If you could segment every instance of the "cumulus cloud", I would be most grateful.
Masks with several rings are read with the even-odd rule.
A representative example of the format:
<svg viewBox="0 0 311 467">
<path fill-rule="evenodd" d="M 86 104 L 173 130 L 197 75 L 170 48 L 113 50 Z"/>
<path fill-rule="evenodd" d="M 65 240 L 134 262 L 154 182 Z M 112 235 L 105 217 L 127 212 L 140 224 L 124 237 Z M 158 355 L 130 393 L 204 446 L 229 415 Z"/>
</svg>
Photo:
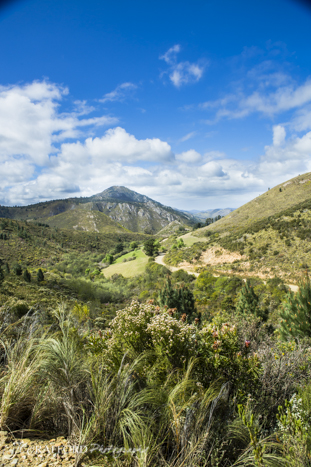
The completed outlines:
<svg viewBox="0 0 311 467">
<path fill-rule="evenodd" d="M 199 153 L 192 149 L 187 151 L 176 155 L 176 160 L 188 163 L 194 163 L 199 162 L 202 158 L 202 157 Z"/>
<path fill-rule="evenodd" d="M 108 102 L 113 102 L 115 101 L 122 102 L 127 98 L 132 96 L 133 92 L 137 89 L 136 85 L 130 82 L 125 82 L 118 86 L 112 91 L 104 95 L 105 96 L 101 99 L 98 100 L 103 103 Z"/>
<path fill-rule="evenodd" d="M 158 58 L 165 61 L 169 66 L 168 70 L 160 75 L 168 74 L 169 78 L 175 87 L 179 88 L 184 85 L 198 82 L 203 76 L 204 69 L 206 65 L 203 61 L 195 63 L 192 63 L 188 61 L 178 62 L 177 55 L 181 50 L 180 44 L 176 44 L 167 51 L 167 52 Z"/>
<path fill-rule="evenodd" d="M 79 142 L 62 144 L 60 153 L 57 157 L 58 160 L 65 161 L 69 161 L 74 158 L 76 162 L 88 164 L 90 159 L 98 161 L 102 163 L 106 161 L 116 161 L 130 163 L 141 161 L 168 162 L 173 160 L 173 154 L 169 144 L 156 138 L 152 139 L 138 140 L 132 135 L 128 134 L 123 128 L 117 127 L 106 131 L 102 137 L 91 138 L 87 138 L 84 143 Z"/>
<path fill-rule="evenodd" d="M 286 140 L 285 130 L 280 126 L 273 127 L 273 144 L 265 146 L 265 153 L 260 158 L 260 160 L 256 170 L 258 176 L 269 181 L 270 187 L 277 184 L 300 173 L 304 173 L 311 170 L 311 131 L 301 137 L 297 137 Z"/>
<path fill-rule="evenodd" d="M 209 162 L 208 162 L 201 167 L 201 170 L 209 176 L 212 177 L 224 177 L 226 174 L 223 169 L 220 163 L 215 161 L 211 161 Z"/>
<path fill-rule="evenodd" d="M 64 95 L 68 94 L 68 89 L 55 84 L 42 81 L 20 86 L 0 87 L 0 157 L 2 162 L 11 156 L 26 157 L 36 164 L 44 164 L 48 162 L 48 156 L 55 151 L 54 142 L 76 137 L 80 134 L 79 127 L 109 125 L 116 123 L 116 119 L 107 116 L 79 119 L 80 112 L 59 113 L 59 105 Z"/>
<path fill-rule="evenodd" d="M 1 87 L 0 92 L 0 204 L 27 204 L 43 200 L 76 196 L 89 196 L 99 192 L 112 185 L 123 185 L 154 198 L 165 204 L 187 209 L 196 208 L 234 207 L 247 201 L 272 186 L 296 175 L 311 170 L 311 131 L 299 136 L 286 133 L 284 125 L 274 125 L 271 135 L 271 144 L 266 146 L 258 161 L 236 160 L 217 150 L 207 151 L 202 155 L 194 149 L 174 155 L 171 146 L 158 138 L 139 139 L 114 123 L 110 116 L 91 117 L 87 116 L 90 110 L 88 103 L 84 101 L 75 102 L 74 111 L 65 113 L 60 111 L 62 100 L 69 90 L 57 85 L 44 82 L 36 83 L 23 86 Z M 107 123 L 114 127 L 91 136 L 85 129 L 92 130 Z M 170 52 L 167 60 L 171 60 L 174 51 Z"/>
<path fill-rule="evenodd" d="M 273 127 L 273 145 L 275 146 L 279 146 L 283 144 L 285 140 L 286 136 L 286 132 L 284 127 L 280 125 L 277 125 Z"/>
</svg>

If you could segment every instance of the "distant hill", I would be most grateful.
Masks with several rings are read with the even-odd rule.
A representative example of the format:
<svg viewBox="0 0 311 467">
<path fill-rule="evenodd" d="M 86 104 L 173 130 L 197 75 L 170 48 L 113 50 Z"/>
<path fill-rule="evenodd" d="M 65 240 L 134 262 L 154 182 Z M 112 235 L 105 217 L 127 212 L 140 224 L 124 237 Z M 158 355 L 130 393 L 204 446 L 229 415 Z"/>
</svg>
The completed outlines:
<svg viewBox="0 0 311 467">
<path fill-rule="evenodd" d="M 74 198 L 44 202 L 24 207 L 6 207 L 0 206 L 0 217 L 21 220 L 43 222 L 55 227 L 100 232 L 120 231 L 124 230 L 154 234 L 172 222 L 177 221 L 183 224 L 190 225 L 194 224 L 196 220 L 193 215 L 175 210 L 125 187 L 113 186 L 102 192 L 88 198 Z"/>
<path fill-rule="evenodd" d="M 203 211 L 197 210 L 183 211 L 187 213 L 191 214 L 197 218 L 202 221 L 203 220 L 204 221 L 208 218 L 215 218 L 220 215 L 222 217 L 223 217 L 235 210 L 234 208 L 224 208 L 220 209 L 217 208 L 215 209 Z"/>
</svg>

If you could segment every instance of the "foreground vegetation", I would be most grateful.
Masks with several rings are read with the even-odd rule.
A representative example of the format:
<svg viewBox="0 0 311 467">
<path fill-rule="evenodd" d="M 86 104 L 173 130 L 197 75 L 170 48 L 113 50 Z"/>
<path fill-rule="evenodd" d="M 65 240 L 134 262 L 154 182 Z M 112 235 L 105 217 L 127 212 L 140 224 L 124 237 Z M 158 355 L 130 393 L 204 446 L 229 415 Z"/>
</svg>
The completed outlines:
<svg viewBox="0 0 311 467">
<path fill-rule="evenodd" d="M 33 434 L 66 436 L 73 444 L 98 446 L 90 452 L 76 454 L 76 463 L 83 461 L 98 465 L 198 465 L 252 465 L 256 466 L 277 465 L 308 465 L 310 454 L 309 424 L 310 416 L 310 342 L 306 339 L 279 340 L 271 335 L 263 320 L 245 309 L 235 313 L 216 314 L 213 319 L 199 323 L 188 324 L 187 319 L 177 319 L 174 309 L 135 302 L 117 312 L 115 317 L 106 327 L 102 322 L 92 319 L 89 308 L 77 304 L 70 310 L 62 306 L 49 312 L 32 310 L 20 318 L 12 313 L 11 308 L 1 307 L 2 364 L 0 414 L 1 429 L 13 432 L 16 437 Z M 120 450 L 117 458 L 102 450 L 110 446 Z"/>
<path fill-rule="evenodd" d="M 291 244 L 304 235 L 308 238 L 308 211 L 295 210 L 270 219 L 268 224 L 255 226 L 241 237 L 211 235 L 189 246 L 173 237 L 166 243 L 155 242 L 153 237 L 131 233 L 99 234 L 50 228 L 46 225 L 7 220 L 0 220 L 0 327 L 1 361 L 0 390 L 0 430 L 10 433 L 13 439 L 32 437 L 51 439 L 62 436 L 72 445 L 83 447 L 75 453 L 74 465 L 119 466 L 161 466 L 165 467 L 220 466 L 309 466 L 311 461 L 310 423 L 311 419 L 311 285 L 306 271 L 299 274 L 300 291 L 294 296 L 279 276 L 264 281 L 254 277 L 247 281 L 225 270 L 216 277 L 208 267 L 202 268 L 198 278 L 181 270 L 172 273 L 152 260 L 156 250 L 170 247 L 169 262 L 176 256 L 195 262 L 207 245 L 218 242 L 219 248 L 243 248 L 244 253 L 257 255 L 257 245 L 247 245 L 251 236 L 271 231 L 290 239 Z M 144 263 L 144 273 L 124 277 L 117 268 L 133 268 L 141 259 Z"/>
</svg>

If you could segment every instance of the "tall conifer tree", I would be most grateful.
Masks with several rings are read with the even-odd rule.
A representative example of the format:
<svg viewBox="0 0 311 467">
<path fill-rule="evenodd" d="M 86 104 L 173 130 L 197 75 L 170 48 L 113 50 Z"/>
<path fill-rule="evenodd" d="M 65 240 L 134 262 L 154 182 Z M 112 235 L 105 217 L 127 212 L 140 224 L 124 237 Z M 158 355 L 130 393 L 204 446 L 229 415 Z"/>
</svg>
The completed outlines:
<svg viewBox="0 0 311 467">
<path fill-rule="evenodd" d="M 280 314 L 282 320 L 280 326 L 280 333 L 282 338 L 286 339 L 291 337 L 296 338 L 306 337 L 311 337 L 311 285 L 309 276 L 306 274 L 304 278 L 300 284 L 298 292 L 294 295 L 291 291 L 287 296 L 285 301 L 284 301 L 282 310 Z"/>
<path fill-rule="evenodd" d="M 258 314 L 259 309 L 258 304 L 259 299 L 250 283 L 248 279 L 247 279 L 245 284 L 243 285 L 239 295 L 236 307 L 237 312 L 244 314 Z"/>
</svg>

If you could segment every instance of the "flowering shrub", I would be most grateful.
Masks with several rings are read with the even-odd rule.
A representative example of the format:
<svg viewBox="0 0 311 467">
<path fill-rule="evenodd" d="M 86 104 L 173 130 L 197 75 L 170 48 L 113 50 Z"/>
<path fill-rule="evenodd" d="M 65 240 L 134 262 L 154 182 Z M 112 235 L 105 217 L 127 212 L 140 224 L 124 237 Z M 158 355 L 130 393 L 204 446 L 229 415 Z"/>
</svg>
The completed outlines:
<svg viewBox="0 0 311 467">
<path fill-rule="evenodd" d="M 131 351 L 137 353 L 141 353 L 147 350 L 151 350 L 156 352 L 158 356 L 163 355 L 170 361 L 173 366 L 182 366 L 190 357 L 194 349 L 196 337 L 197 329 L 195 325 L 188 325 L 181 320 L 177 320 L 169 314 L 167 310 L 153 305 L 153 303 L 143 304 L 133 301 L 130 306 L 118 311 L 110 327 L 106 332 L 104 336 L 107 342 L 108 353 L 112 356 L 113 353 Z"/>
<path fill-rule="evenodd" d="M 258 383 L 258 377 L 260 373 L 260 363 L 257 355 L 251 351 L 251 341 L 247 340 L 241 342 L 236 326 L 221 322 L 217 317 L 213 322 L 202 329 L 199 333 L 198 349 L 201 363 L 200 368 L 200 377 L 201 381 L 207 384 L 215 379 L 220 378 L 231 383 L 231 390 L 235 390 L 238 384 L 240 395 L 243 396 L 250 392 L 252 387 Z"/>
<path fill-rule="evenodd" d="M 110 327 L 103 334 L 107 349 L 106 358 L 112 362 L 116 355 L 122 356 L 125 352 L 132 352 L 140 354 L 147 350 L 153 350 L 158 357 L 158 367 L 166 367 L 165 361 L 169 362 L 171 368 L 182 368 L 193 357 L 199 359 L 196 371 L 196 378 L 206 386 L 216 379 L 222 379 L 231 383 L 231 389 L 234 390 L 237 382 L 242 393 L 248 394 L 252 385 L 257 382 L 259 371 L 259 361 L 257 355 L 252 353 L 250 341 L 241 342 L 236 327 L 226 323 L 222 323 L 220 317 L 200 330 L 196 324 L 189 325 L 181 319 L 176 319 L 177 314 L 153 305 L 153 303 L 143 304 L 133 301 L 129 307 L 119 310 Z M 145 372 L 150 370 L 146 367 Z"/>
<path fill-rule="evenodd" d="M 147 330 L 148 326 L 159 312 L 160 309 L 151 304 L 143 304 L 143 305 L 136 301 L 132 301 L 131 305 L 123 309 L 116 312 L 116 317 L 112 320 L 110 328 L 111 332 L 111 338 L 113 338 L 115 344 L 119 344 L 124 350 L 124 351 L 133 349 L 135 351 L 139 353 L 153 348 L 151 333 Z"/>
<path fill-rule="evenodd" d="M 197 328 L 193 325 L 187 325 L 182 319 L 178 320 L 172 317 L 166 312 L 166 311 L 162 311 L 154 317 L 147 327 L 147 332 L 150 333 L 153 346 L 155 349 L 159 349 L 161 353 L 165 353 L 173 363 L 179 366 L 183 362 L 185 363 L 194 351 L 197 334 Z"/>
</svg>

